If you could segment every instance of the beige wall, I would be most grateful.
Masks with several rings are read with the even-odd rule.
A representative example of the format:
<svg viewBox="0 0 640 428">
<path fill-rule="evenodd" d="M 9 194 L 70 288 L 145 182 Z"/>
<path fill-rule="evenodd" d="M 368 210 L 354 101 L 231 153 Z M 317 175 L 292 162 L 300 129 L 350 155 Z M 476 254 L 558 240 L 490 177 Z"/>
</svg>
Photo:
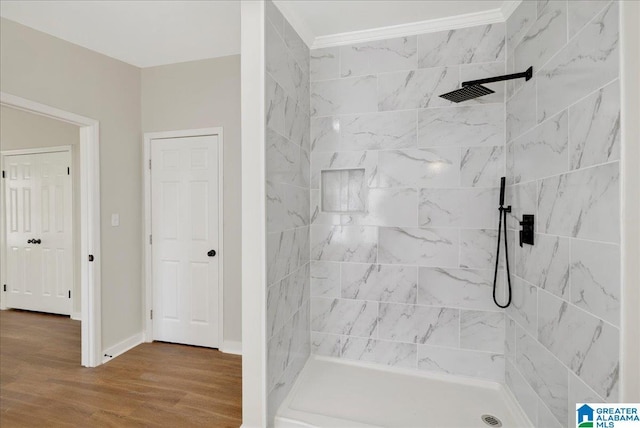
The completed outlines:
<svg viewBox="0 0 640 428">
<path fill-rule="evenodd" d="M 141 295 L 141 202 L 141 100 L 140 69 L 2 18 L 0 25 L 0 89 L 4 92 L 95 119 L 100 123 L 102 278 L 102 339 L 103 349 L 112 346 L 142 330 Z M 120 213 L 120 227 L 110 227 L 111 213 Z"/>
<path fill-rule="evenodd" d="M 216 127 L 224 128 L 224 256 L 224 341 L 241 341 L 241 213 L 240 122 L 240 55 L 147 68 L 142 70 L 142 132 L 151 132 Z"/>
<path fill-rule="evenodd" d="M 80 302 L 80 266 L 78 262 L 80 250 L 79 219 L 80 206 L 79 201 L 79 187 L 80 181 L 79 172 L 79 127 L 70 124 L 38 115 L 7 107 L 0 106 L 0 150 L 4 151 L 9 150 L 43 148 L 70 145 L 72 146 L 72 183 L 74 196 L 73 200 L 74 256 L 74 281 L 72 291 L 74 297 L 73 302 L 72 315 L 80 316 L 81 309 Z"/>
</svg>

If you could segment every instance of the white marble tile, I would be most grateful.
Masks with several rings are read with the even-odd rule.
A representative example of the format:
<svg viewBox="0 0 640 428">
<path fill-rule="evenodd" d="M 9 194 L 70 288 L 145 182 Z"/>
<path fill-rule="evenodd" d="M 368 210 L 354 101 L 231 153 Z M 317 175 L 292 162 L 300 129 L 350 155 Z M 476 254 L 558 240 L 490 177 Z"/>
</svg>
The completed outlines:
<svg viewBox="0 0 640 428">
<path fill-rule="evenodd" d="M 417 286 L 417 268 L 413 266 L 399 266 L 372 264 L 363 264 L 343 263 L 341 275 L 342 285 L 342 298 L 413 304 L 416 304 Z"/>
<path fill-rule="evenodd" d="M 505 315 L 505 339 L 504 348 L 505 357 L 508 362 L 515 362 L 516 338 L 516 325 L 514 320 L 509 317 Z"/>
<path fill-rule="evenodd" d="M 511 186 L 507 186 L 505 193 L 505 205 L 507 206 L 512 205 L 512 211 L 507 216 L 507 224 L 509 229 L 520 230 L 519 222 L 522 220 L 524 214 L 537 214 L 537 201 L 538 197 L 537 192 L 537 182 L 529 182 Z"/>
<path fill-rule="evenodd" d="M 286 277 L 281 281 L 269 287 L 267 291 L 267 334 L 270 338 L 279 331 L 292 317 L 309 297 L 308 286 L 309 264 L 301 267 Z"/>
<path fill-rule="evenodd" d="M 265 14 L 268 19 L 274 27 L 274 28 L 281 37 L 284 33 L 284 18 L 282 14 L 279 9 L 275 5 L 272 0 L 266 0 L 265 3 Z"/>
<path fill-rule="evenodd" d="M 618 162 L 598 166 L 543 180 L 540 184 L 538 204 L 538 230 L 543 233 L 575 237 L 608 242 L 619 242 L 620 237 L 619 226 L 619 211 L 620 207 L 619 192 L 619 171 Z"/>
<path fill-rule="evenodd" d="M 358 262 L 370 263 L 376 261 L 378 232 L 375 227 L 359 226 L 341 226 L 319 225 L 311 225 L 311 256 L 312 260 Z"/>
<path fill-rule="evenodd" d="M 455 147 L 472 146 L 495 146 L 504 144 L 504 105 L 496 104 L 486 105 L 438 108 L 418 110 L 418 147 L 446 146 Z"/>
<path fill-rule="evenodd" d="M 310 130 L 311 152 L 333 152 L 339 149 L 340 140 L 340 136 L 339 132 L 340 128 L 340 121 L 338 117 L 327 116 L 327 117 L 312 118 L 310 121 Z"/>
<path fill-rule="evenodd" d="M 568 128 L 568 113 L 564 111 L 542 123 L 523 135 L 513 140 L 511 153 L 513 157 L 513 178 L 515 183 L 526 182 L 567 172 L 569 167 Z"/>
<path fill-rule="evenodd" d="M 555 114 L 590 93 L 616 78 L 619 73 L 619 34 L 618 30 L 619 12 L 618 1 L 613 1 L 593 20 L 537 73 L 538 107 L 537 117 L 539 122 Z"/>
<path fill-rule="evenodd" d="M 410 343 L 402 343 L 354 337 L 347 337 L 343 340 L 342 353 L 343 358 L 392 366 L 410 368 L 415 368 L 417 361 L 417 345 Z"/>
<path fill-rule="evenodd" d="M 557 2 L 554 0 L 534 0 L 537 4 L 537 16 L 540 17 L 544 12 L 544 11 L 549 4 L 552 3 Z M 558 2 L 560 2 L 560 1 L 556 1 Z"/>
<path fill-rule="evenodd" d="M 311 299 L 311 330 L 317 332 L 356 336 L 363 337 L 375 337 L 377 330 L 378 302 L 359 301 L 348 299 L 332 299 L 317 297 Z"/>
<path fill-rule="evenodd" d="M 509 56 L 515 47 L 536 21 L 537 17 L 537 6 L 535 1 L 523 1 L 520 4 L 508 19 L 506 25 L 508 54 Z"/>
<path fill-rule="evenodd" d="M 308 180 L 304 174 L 302 161 L 306 161 L 304 153 L 299 146 L 291 142 L 271 129 L 266 129 L 266 166 L 267 180 L 276 183 L 281 183 L 303 187 L 307 187 Z"/>
<path fill-rule="evenodd" d="M 460 82 L 470 81 L 499 76 L 506 74 L 506 62 L 503 60 L 499 62 L 495 62 L 476 64 L 460 65 Z M 503 105 L 505 100 L 506 82 L 495 82 L 482 85 L 494 91 L 494 93 L 460 103 L 461 106 L 468 105 L 476 105 L 493 104 L 497 103 Z"/>
<path fill-rule="evenodd" d="M 413 109 L 453 105 L 452 103 L 438 96 L 457 89 L 459 81 L 459 67 L 440 67 L 427 69 L 378 74 L 378 111 Z"/>
<path fill-rule="evenodd" d="M 315 49 L 310 51 L 310 77 L 311 81 L 316 81 L 332 79 L 336 79 L 340 77 L 340 47 L 329 47 L 327 48 Z"/>
<path fill-rule="evenodd" d="M 367 189 L 364 169 L 359 168 L 357 169 L 329 170 L 321 171 L 321 209 L 325 212 L 348 213 L 362 213 L 366 212 L 368 187 Z"/>
<path fill-rule="evenodd" d="M 444 147 L 442 148 L 382 151 L 378 153 L 378 175 L 380 187 L 411 187 L 428 188 L 457 186 L 460 180 L 460 149 L 453 147 Z"/>
<path fill-rule="evenodd" d="M 267 413 L 269 421 L 273 421 L 280 406 L 292 388 L 297 377 L 305 365 L 307 358 L 304 354 L 300 354 L 285 370 L 272 389 L 268 392 L 267 399 Z M 267 425 L 271 428 L 272 428 L 272 425 Z"/>
<path fill-rule="evenodd" d="M 516 365 L 518 369 L 540 398 L 546 404 L 557 419 L 566 421 L 568 408 L 568 370 L 547 349 L 522 330 L 518 328 L 516 348 Z"/>
<path fill-rule="evenodd" d="M 515 321 L 528 332 L 533 335 L 537 335 L 537 313 L 538 309 L 537 300 L 538 289 L 534 286 L 529 284 L 513 275 L 511 280 L 512 288 L 512 299 L 511 304 L 506 310 L 506 314 Z"/>
<path fill-rule="evenodd" d="M 280 280 L 297 268 L 299 264 L 301 251 L 298 243 L 300 238 L 295 235 L 301 233 L 298 228 L 281 232 L 267 234 L 267 285 L 271 285 Z"/>
<path fill-rule="evenodd" d="M 535 234 L 534 239 L 535 245 L 516 246 L 515 274 L 532 284 L 565 299 L 569 300 L 570 248 L 569 238 Z"/>
<path fill-rule="evenodd" d="M 471 27 L 425 34 L 418 36 L 418 47 L 419 67 L 424 68 L 451 65 L 500 61 L 504 58 L 505 44 L 505 23 Z"/>
<path fill-rule="evenodd" d="M 619 381 L 619 330 L 602 321 L 547 293 L 541 292 L 539 296 L 539 320 L 538 333 L 540 342 L 546 347 L 592 388 L 609 402 L 616 402 L 618 397 Z"/>
<path fill-rule="evenodd" d="M 410 148 L 416 148 L 417 144 L 416 115 L 416 111 L 401 111 L 397 112 L 389 112 L 342 116 L 339 123 L 340 131 L 340 150 L 344 151 L 351 150 L 380 150 Z"/>
<path fill-rule="evenodd" d="M 571 242 L 571 301 L 577 306 L 600 318 L 618 326 L 620 325 L 621 283 L 620 274 L 620 249 L 618 245 L 593 242 L 574 239 Z"/>
<path fill-rule="evenodd" d="M 316 189 L 310 189 L 310 220 L 311 224 L 338 225 L 348 223 L 343 223 L 342 219 L 344 215 L 340 213 L 330 212 L 321 211 L 320 190 Z"/>
<path fill-rule="evenodd" d="M 495 269 L 497 238 L 497 229 L 460 229 L 460 267 L 466 268 L 483 269 Z M 505 247 L 501 247 L 503 252 Z M 501 259 L 504 257 L 502 253 Z"/>
<path fill-rule="evenodd" d="M 491 147 L 468 147 L 462 149 L 461 160 L 461 186 L 470 187 L 494 187 L 499 185 L 501 177 L 505 175 L 505 153 L 504 146 L 495 146 Z"/>
<path fill-rule="evenodd" d="M 519 404 L 533 425 L 533 426 L 538 427 L 537 420 L 537 408 L 538 396 L 512 362 L 508 358 L 506 362 L 505 382 L 517 400 Z"/>
<path fill-rule="evenodd" d="M 378 80 L 376 76 L 367 75 L 359 77 L 312 82 L 310 86 L 310 108 L 311 116 L 330 116 L 338 114 L 348 114 L 372 112 L 377 111 L 376 87 Z"/>
<path fill-rule="evenodd" d="M 611 1 L 609 0 L 588 0 L 578 2 L 572 1 L 568 1 L 568 26 L 569 38 L 574 36 L 597 14 Z"/>
<path fill-rule="evenodd" d="M 620 159 L 620 83 L 618 79 L 610 84 L 572 106 L 569 109 L 570 160 L 572 170 Z"/>
<path fill-rule="evenodd" d="M 292 142 L 301 147 L 308 148 L 309 144 L 310 122 L 309 123 L 308 111 L 305 110 L 302 104 L 298 103 L 294 97 L 288 96 L 286 98 L 284 113 L 285 117 L 285 136 Z"/>
<path fill-rule="evenodd" d="M 310 264 L 310 274 L 311 296 L 316 297 L 328 297 L 339 298 L 341 293 L 340 272 L 341 267 L 340 263 L 332 262 L 312 261 Z"/>
<path fill-rule="evenodd" d="M 350 213 L 341 215 L 341 224 L 348 225 L 393 226 L 410 227 L 417 227 L 418 199 L 417 191 L 413 189 L 395 188 L 391 189 L 379 188 L 373 188 L 368 191 L 367 211 L 364 213 Z"/>
<path fill-rule="evenodd" d="M 414 70 L 418 67 L 417 48 L 417 36 L 409 36 L 348 45 L 340 47 L 340 71 L 341 77 L 348 77 L 401 70 Z"/>
<path fill-rule="evenodd" d="M 341 351 L 341 340 L 342 336 L 338 335 L 328 334 L 316 332 L 311 332 L 311 352 L 312 354 L 330 357 L 340 357 Z"/>
<path fill-rule="evenodd" d="M 492 299 L 492 288 L 494 276 L 494 271 L 490 269 L 483 270 L 438 268 L 419 268 L 418 291 L 417 303 L 422 305 L 452 307 L 481 310 L 500 310 L 495 305 Z M 499 275 L 499 282 L 503 283 L 502 275 Z"/>
<path fill-rule="evenodd" d="M 558 420 L 544 403 L 541 399 L 538 399 L 538 404 L 537 408 L 538 414 L 537 418 L 539 426 L 547 428 L 562 428 L 566 427 L 566 416 L 561 424 Z M 570 413 L 575 413 L 574 409 L 569 408 L 568 411 Z"/>
<path fill-rule="evenodd" d="M 285 103 L 285 95 L 283 89 L 269 75 L 265 75 L 265 89 L 266 93 L 265 97 L 266 121 L 266 125 L 281 135 L 285 135 L 285 117 L 284 113 Z"/>
<path fill-rule="evenodd" d="M 573 427 L 576 426 L 576 418 L 575 405 L 580 403 L 589 403 L 602 402 L 606 401 L 603 399 L 574 374 L 570 371 L 569 376 L 568 388 L 569 400 L 569 427 Z"/>
<path fill-rule="evenodd" d="M 492 380 L 499 382 L 504 382 L 505 364 L 503 355 L 486 352 L 458 349 L 447 348 L 427 345 L 418 345 L 418 368 L 433 372 L 459 375 Z"/>
<path fill-rule="evenodd" d="M 321 172 L 325 170 L 356 169 L 364 169 L 367 186 L 374 187 L 378 187 L 378 175 L 377 171 L 378 163 L 378 152 L 372 151 L 352 152 L 314 152 L 311 159 L 310 186 L 313 189 L 320 189 Z"/>
<path fill-rule="evenodd" d="M 518 72 L 525 71 L 528 67 L 532 66 L 535 73 L 542 66 L 562 47 L 567 43 L 567 2 L 553 1 L 538 18 L 514 49 L 515 68 Z"/>
<path fill-rule="evenodd" d="M 308 225 L 310 220 L 309 215 L 309 190 L 304 188 L 278 183 L 272 183 L 267 180 L 266 185 L 267 211 L 267 232 L 274 232 Z"/>
<path fill-rule="evenodd" d="M 506 103 L 506 141 L 509 142 L 532 128 L 536 125 L 536 77 L 523 84 L 523 85 Z"/>
<path fill-rule="evenodd" d="M 488 351 L 503 354 L 505 349 L 505 321 L 503 312 L 494 312 L 478 311 L 460 310 L 460 348 L 484 351 Z"/>
<path fill-rule="evenodd" d="M 305 43 L 288 21 L 285 18 L 284 27 L 284 34 L 283 39 L 289 51 L 298 65 L 306 76 L 309 77 L 309 67 L 310 57 L 309 49 Z"/>
<path fill-rule="evenodd" d="M 429 344 L 458 347 L 459 343 L 460 326 L 459 311 L 455 309 L 398 304 L 394 303 L 380 303 L 378 325 L 379 338 L 386 340 L 398 341 L 408 343 Z"/>
<path fill-rule="evenodd" d="M 442 227 L 485 228 L 492 228 L 497 226 L 498 216 L 497 206 L 499 201 L 499 190 L 495 188 L 458 188 L 460 189 L 450 188 L 446 189 L 421 189 L 418 218 L 420 227 Z"/>
<path fill-rule="evenodd" d="M 284 89 L 285 93 L 292 96 L 298 93 L 298 89 L 303 83 L 303 73 L 291 54 L 281 36 L 270 22 L 265 23 L 265 64 L 266 72 L 271 75 L 276 82 Z"/>
<path fill-rule="evenodd" d="M 459 244 L 458 233 L 457 229 L 430 229 L 408 228 L 392 228 L 380 227 L 379 235 L 378 261 L 382 263 L 399 264 L 409 264 L 427 266 L 457 267 L 458 263 Z"/>
</svg>

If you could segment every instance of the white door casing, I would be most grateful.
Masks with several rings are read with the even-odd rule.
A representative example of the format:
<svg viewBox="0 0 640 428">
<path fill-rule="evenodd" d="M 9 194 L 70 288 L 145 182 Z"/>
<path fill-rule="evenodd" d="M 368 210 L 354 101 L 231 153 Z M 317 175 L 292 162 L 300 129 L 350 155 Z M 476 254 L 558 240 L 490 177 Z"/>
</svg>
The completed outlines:
<svg viewBox="0 0 640 428">
<path fill-rule="evenodd" d="M 71 154 L 68 150 L 41 153 L 10 155 L 4 157 L 5 185 L 6 250 L 7 258 L 7 289 L 5 306 L 13 308 L 69 315 L 72 307 L 70 291 L 73 287 L 72 187 L 70 174 Z"/>
<path fill-rule="evenodd" d="M 219 153 L 219 137 L 215 135 L 157 139 L 151 140 L 151 235 L 153 302 L 153 340 L 218 348 L 222 342 L 219 332 L 219 293 L 221 286 L 219 279 L 220 259 L 217 255 L 219 251 Z M 208 255 L 211 250 L 216 251 L 216 256 Z"/>
</svg>

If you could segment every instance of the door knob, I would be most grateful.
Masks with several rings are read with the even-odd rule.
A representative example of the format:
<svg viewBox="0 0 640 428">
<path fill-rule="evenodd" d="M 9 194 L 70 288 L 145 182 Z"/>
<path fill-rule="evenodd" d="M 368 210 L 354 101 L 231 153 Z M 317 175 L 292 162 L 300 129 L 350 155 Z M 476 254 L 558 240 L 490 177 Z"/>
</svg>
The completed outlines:
<svg viewBox="0 0 640 428">
<path fill-rule="evenodd" d="M 208 251 L 207 255 L 209 256 L 207 257 L 215 257 L 216 255 L 216 251 L 212 249 L 213 250 Z"/>
<path fill-rule="evenodd" d="M 34 239 L 32 242 L 35 244 L 41 244 L 41 240 L 39 239 Z"/>
<path fill-rule="evenodd" d="M 30 239 L 26 242 L 29 244 L 33 243 L 35 241 L 31 239 Z"/>
</svg>

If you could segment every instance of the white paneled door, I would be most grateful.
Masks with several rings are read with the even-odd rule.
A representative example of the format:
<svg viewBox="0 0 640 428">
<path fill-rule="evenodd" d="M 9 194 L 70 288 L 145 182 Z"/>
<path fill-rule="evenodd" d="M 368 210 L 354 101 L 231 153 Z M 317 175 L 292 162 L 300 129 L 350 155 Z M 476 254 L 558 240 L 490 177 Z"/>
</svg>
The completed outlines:
<svg viewBox="0 0 640 428">
<path fill-rule="evenodd" d="M 5 210 L 7 254 L 7 277 L 6 307 L 69 315 L 71 311 L 70 291 L 73 283 L 72 188 L 70 173 L 71 157 L 70 151 L 47 153 L 9 155 L 4 157 Z"/>
<path fill-rule="evenodd" d="M 209 347 L 219 347 L 219 326 L 218 311 L 219 297 L 218 216 L 219 191 L 218 182 L 218 136 L 200 136 L 196 137 L 158 139 L 151 141 L 151 196 L 153 301 L 153 339 L 163 341 Z"/>
</svg>

